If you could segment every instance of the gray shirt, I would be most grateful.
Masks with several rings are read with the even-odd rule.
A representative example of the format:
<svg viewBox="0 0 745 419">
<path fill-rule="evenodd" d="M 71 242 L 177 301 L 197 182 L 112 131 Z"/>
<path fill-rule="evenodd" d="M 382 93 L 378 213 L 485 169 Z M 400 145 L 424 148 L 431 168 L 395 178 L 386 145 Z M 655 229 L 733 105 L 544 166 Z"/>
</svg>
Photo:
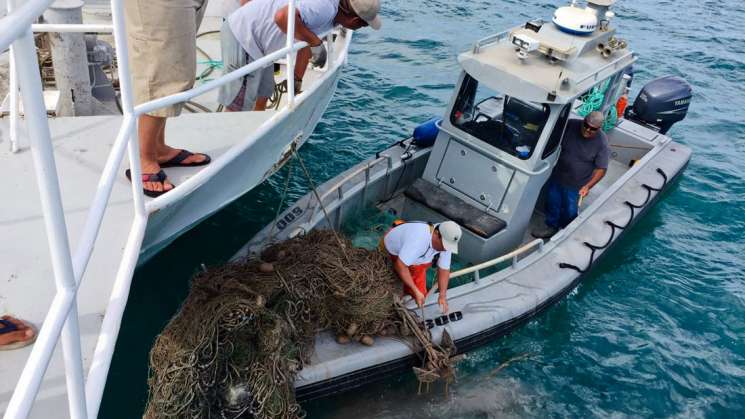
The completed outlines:
<svg viewBox="0 0 745 419">
<path fill-rule="evenodd" d="M 567 125 L 558 162 L 553 172 L 553 179 L 562 185 L 568 187 L 581 188 L 589 182 L 595 169 L 607 169 L 609 161 L 610 152 L 607 137 L 601 129 L 594 137 L 587 139 L 582 136 L 581 131 L 583 120 L 570 120 Z"/>
</svg>

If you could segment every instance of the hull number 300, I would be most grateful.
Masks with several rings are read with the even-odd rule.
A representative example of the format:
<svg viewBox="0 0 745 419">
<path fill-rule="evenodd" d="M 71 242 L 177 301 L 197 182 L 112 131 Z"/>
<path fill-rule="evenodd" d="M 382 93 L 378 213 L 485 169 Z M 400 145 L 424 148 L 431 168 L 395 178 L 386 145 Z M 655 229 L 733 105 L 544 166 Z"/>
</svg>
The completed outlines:
<svg viewBox="0 0 745 419">
<path fill-rule="evenodd" d="M 463 316 L 462 311 L 457 311 L 447 314 L 449 315 L 443 315 L 438 317 L 434 319 L 426 319 L 425 324 L 428 329 L 432 329 L 436 326 L 443 326 L 447 324 L 452 322 L 456 322 L 462 320 Z"/>
</svg>

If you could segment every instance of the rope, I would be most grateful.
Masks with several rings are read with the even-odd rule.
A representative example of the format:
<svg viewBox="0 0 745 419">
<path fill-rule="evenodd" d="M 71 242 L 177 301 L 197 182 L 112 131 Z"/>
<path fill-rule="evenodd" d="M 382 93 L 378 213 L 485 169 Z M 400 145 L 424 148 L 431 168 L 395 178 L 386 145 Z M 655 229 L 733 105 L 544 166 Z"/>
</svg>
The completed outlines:
<svg viewBox="0 0 745 419">
<path fill-rule="evenodd" d="M 345 247 L 342 241 L 331 222 L 331 220 L 327 211 L 318 192 L 315 184 L 301 157 L 297 151 L 297 149 L 293 147 L 293 154 L 300 164 L 303 171 L 317 201 L 323 212 L 324 216 L 328 223 L 330 228 L 334 235 L 338 243 L 341 250 L 348 260 L 348 256 L 345 250 Z"/>
<path fill-rule="evenodd" d="M 606 94 L 610 85 L 610 79 L 609 79 L 594 87 L 580 99 L 583 103 L 577 110 L 577 114 L 583 117 L 585 117 L 592 112 L 596 111 L 600 111 L 604 103 Z M 605 116 L 605 120 L 602 129 L 607 132 L 608 131 L 616 126 L 618 122 L 618 116 L 616 106 L 611 106 Z"/>
<path fill-rule="evenodd" d="M 279 217 L 285 201 L 288 194 L 290 181 L 292 176 L 293 167 L 290 161 L 288 167 L 288 172 L 285 181 L 284 188 L 282 193 L 280 202 L 277 208 L 274 219 L 275 220 Z M 273 223 L 268 236 L 267 242 L 272 244 L 276 223 Z"/>
<path fill-rule="evenodd" d="M 149 395 L 144 418 L 224 418 L 253 417 L 259 419 L 297 419 L 305 416 L 295 399 L 294 380 L 299 371 L 309 363 L 314 352 L 316 335 L 324 329 L 336 333 L 338 343 L 356 341 L 373 346 L 373 336 L 392 336 L 408 344 L 414 352 L 424 355 L 414 372 L 424 384 L 440 379 L 450 383 L 455 373 L 450 358 L 456 351 L 453 341 L 444 331 L 441 345 L 433 344 L 429 330 L 422 319 L 404 305 L 400 297 L 401 282 L 391 268 L 387 255 L 379 249 L 370 250 L 355 248 L 346 237 L 342 248 L 338 244 L 339 237 L 326 230 L 312 230 L 305 235 L 269 246 L 261 255 L 261 260 L 247 260 L 216 267 L 197 273 L 191 282 L 191 290 L 179 311 L 156 339 L 150 354 Z"/>
</svg>

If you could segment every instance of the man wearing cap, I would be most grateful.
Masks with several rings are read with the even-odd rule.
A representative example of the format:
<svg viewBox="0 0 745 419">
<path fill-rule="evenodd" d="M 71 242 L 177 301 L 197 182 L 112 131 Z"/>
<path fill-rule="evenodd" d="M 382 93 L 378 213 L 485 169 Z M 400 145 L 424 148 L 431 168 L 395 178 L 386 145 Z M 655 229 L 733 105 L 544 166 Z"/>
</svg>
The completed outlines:
<svg viewBox="0 0 745 419">
<path fill-rule="evenodd" d="M 404 291 L 415 299 L 417 305 L 422 306 L 428 292 L 426 288 L 426 271 L 437 257 L 437 278 L 439 290 L 438 302 L 443 312 L 448 313 L 447 294 L 450 272 L 451 256 L 458 253 L 458 244 L 462 234 L 460 226 L 451 220 L 433 225 L 422 222 L 403 222 L 391 229 L 385 236 L 382 243 L 393 263 L 393 268 L 404 284 Z"/>
<path fill-rule="evenodd" d="M 222 53 L 225 74 L 285 47 L 289 16 L 288 0 L 251 0 L 246 2 L 241 0 L 242 6 L 228 16 L 221 29 Z M 298 51 L 294 75 L 296 91 L 300 92 L 304 75 L 312 54 L 310 47 L 317 47 L 323 44 L 319 36 L 331 30 L 336 24 L 354 30 L 367 26 L 377 30 L 382 26 L 378 15 L 380 8 L 380 0 L 296 0 L 295 40 L 307 42 L 310 46 Z M 249 74 L 244 77 L 222 86 L 220 90 L 219 101 L 228 111 L 264 110 L 274 88 L 273 67 L 269 66 Z"/>
<path fill-rule="evenodd" d="M 532 232 L 534 236 L 540 238 L 548 238 L 552 236 L 560 229 L 565 227 L 577 217 L 580 198 L 586 197 L 589 192 L 605 175 L 608 167 L 610 152 L 607 138 L 602 129 L 604 118 L 602 113 L 596 111 L 587 115 L 583 121 L 575 120 L 570 120 L 567 125 L 558 162 L 547 185 L 546 204 L 546 228 Z"/>
</svg>

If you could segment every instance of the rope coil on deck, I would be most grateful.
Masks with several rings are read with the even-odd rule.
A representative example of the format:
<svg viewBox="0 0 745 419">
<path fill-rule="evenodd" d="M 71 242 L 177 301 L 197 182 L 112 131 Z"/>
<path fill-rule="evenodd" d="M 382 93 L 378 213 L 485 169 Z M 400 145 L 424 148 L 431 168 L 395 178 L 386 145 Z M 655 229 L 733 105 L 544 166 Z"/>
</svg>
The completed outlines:
<svg viewBox="0 0 745 419">
<path fill-rule="evenodd" d="M 629 227 L 635 217 L 635 210 L 644 208 L 650 201 L 652 196 L 652 191 L 661 192 L 667 184 L 669 180 L 668 176 L 661 168 L 657 168 L 656 172 L 662 176 L 663 180 L 663 184 L 658 188 L 653 187 L 645 183 L 641 185 L 647 192 L 644 202 L 638 205 L 634 204 L 627 200 L 623 203 L 630 208 L 630 215 L 628 220 L 623 227 L 611 221 L 604 222 L 611 227 L 611 234 L 606 243 L 601 246 L 594 245 L 586 241 L 582 243 L 591 250 L 589 261 L 586 268 L 582 269 L 575 265 L 561 262 L 558 266 L 562 269 L 571 269 L 583 274 L 589 271 L 595 261 L 596 251 L 605 249 L 611 245 L 615 238 L 616 230 L 624 230 Z"/>
</svg>

